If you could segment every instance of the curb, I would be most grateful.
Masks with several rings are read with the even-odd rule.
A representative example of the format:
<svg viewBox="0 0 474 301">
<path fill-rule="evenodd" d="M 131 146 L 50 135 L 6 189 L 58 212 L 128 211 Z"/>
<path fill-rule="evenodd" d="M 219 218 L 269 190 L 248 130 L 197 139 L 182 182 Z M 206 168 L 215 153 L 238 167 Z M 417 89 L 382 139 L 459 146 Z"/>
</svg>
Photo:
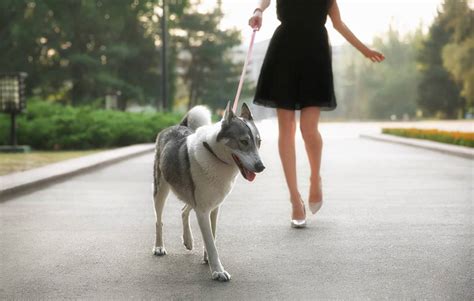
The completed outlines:
<svg viewBox="0 0 474 301">
<path fill-rule="evenodd" d="M 135 145 L 119 148 L 90 155 L 58 162 L 37 168 L 5 175 L 0 177 L 0 203 L 15 194 L 33 188 L 37 188 L 56 181 L 65 179 L 90 170 L 108 165 L 153 151 L 156 146 L 153 144 L 139 144 Z"/>
<path fill-rule="evenodd" d="M 454 145 L 451 145 L 443 143 L 425 140 L 410 138 L 405 138 L 384 134 L 360 134 L 359 137 L 361 138 L 392 143 L 406 145 L 419 148 L 433 151 L 441 153 L 460 157 L 473 160 L 474 158 L 474 149 L 466 147 Z"/>
</svg>

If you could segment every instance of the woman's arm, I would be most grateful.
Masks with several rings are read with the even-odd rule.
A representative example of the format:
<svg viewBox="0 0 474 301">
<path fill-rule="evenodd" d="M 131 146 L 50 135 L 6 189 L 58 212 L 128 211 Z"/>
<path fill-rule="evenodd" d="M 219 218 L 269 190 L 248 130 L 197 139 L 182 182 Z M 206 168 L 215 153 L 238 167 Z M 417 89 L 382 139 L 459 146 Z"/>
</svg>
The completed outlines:
<svg viewBox="0 0 474 301">
<path fill-rule="evenodd" d="M 341 17 L 337 2 L 337 0 L 333 0 L 333 2 L 329 11 L 329 15 L 333 24 L 333 26 L 345 39 L 365 56 L 374 62 L 381 62 L 385 59 L 384 55 L 376 51 L 370 49 L 361 42 L 351 31 L 345 24 L 342 20 Z"/>
<path fill-rule="evenodd" d="M 270 4 L 270 0 L 260 0 L 258 5 L 255 10 L 254 9 L 253 15 L 249 20 L 249 24 L 252 28 L 256 28 L 258 31 L 262 25 L 262 19 L 263 11 L 267 8 L 268 8 Z"/>
<path fill-rule="evenodd" d="M 271 1 L 269 0 L 260 0 L 258 5 L 257 8 L 259 8 L 263 11 L 267 8 L 269 7 Z"/>
</svg>

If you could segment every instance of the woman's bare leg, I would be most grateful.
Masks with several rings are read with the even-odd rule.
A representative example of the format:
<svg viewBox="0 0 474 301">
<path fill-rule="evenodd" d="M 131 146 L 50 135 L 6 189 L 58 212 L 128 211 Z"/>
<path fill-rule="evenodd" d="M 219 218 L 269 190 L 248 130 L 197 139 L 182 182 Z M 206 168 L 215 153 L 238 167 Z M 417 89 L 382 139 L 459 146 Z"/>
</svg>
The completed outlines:
<svg viewBox="0 0 474 301">
<path fill-rule="evenodd" d="M 316 203 L 322 201 L 322 190 L 320 184 L 321 179 L 320 174 L 321 161 L 323 142 L 318 129 L 318 125 L 320 114 L 320 108 L 316 107 L 309 107 L 301 109 L 300 124 L 300 128 L 309 160 L 311 171 L 310 182 L 309 203 Z"/>
<path fill-rule="evenodd" d="M 279 126 L 279 153 L 290 195 L 293 210 L 292 213 L 292 219 L 304 219 L 305 217 L 304 207 L 301 203 L 301 197 L 297 187 L 296 165 L 295 142 L 296 123 L 295 116 L 295 111 L 281 109 L 277 109 L 277 113 Z"/>
</svg>

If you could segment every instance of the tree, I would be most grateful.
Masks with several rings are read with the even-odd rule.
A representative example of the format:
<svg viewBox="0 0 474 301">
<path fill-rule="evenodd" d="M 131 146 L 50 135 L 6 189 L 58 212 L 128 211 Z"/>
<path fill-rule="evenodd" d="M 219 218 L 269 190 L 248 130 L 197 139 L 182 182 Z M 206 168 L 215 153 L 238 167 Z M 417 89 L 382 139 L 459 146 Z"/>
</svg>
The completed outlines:
<svg viewBox="0 0 474 301">
<path fill-rule="evenodd" d="M 366 85 L 370 90 L 368 102 L 368 108 L 369 118 L 387 119 L 393 115 L 399 117 L 407 115 L 413 117 L 416 112 L 416 94 L 418 82 L 418 76 L 415 63 L 415 36 L 400 37 L 399 32 L 390 27 L 388 31 L 385 35 L 384 39 L 379 38 L 374 40 L 374 47 L 381 50 L 385 54 L 387 58 L 383 64 L 378 65 L 368 62 L 369 65 L 364 73 L 368 79 Z"/>
<path fill-rule="evenodd" d="M 236 87 L 240 70 L 232 59 L 230 52 L 233 48 L 240 44 L 240 32 L 236 30 L 223 30 L 218 28 L 223 16 L 219 3 L 213 11 L 204 13 L 197 11 L 195 7 L 186 9 L 180 19 L 178 24 L 179 30 L 174 33 L 173 39 L 177 46 L 179 54 L 177 67 L 181 70 L 181 74 L 188 91 L 188 108 L 204 102 L 209 105 L 215 108 L 220 107 L 225 107 L 225 103 L 234 92 Z"/>
<path fill-rule="evenodd" d="M 391 26 L 383 36 L 374 39 L 373 46 L 385 54 L 386 60 L 381 64 L 375 64 L 369 61 L 348 45 L 342 48 L 336 59 L 345 60 L 341 63 L 336 61 L 335 68 L 336 87 L 338 88 L 338 103 L 344 117 L 363 119 L 369 118 L 374 119 L 387 119 L 394 115 L 398 117 L 406 116 L 415 117 L 417 107 L 416 103 L 419 75 L 416 69 L 416 54 L 417 46 L 422 37 L 421 28 L 412 34 L 403 37 Z"/>
<path fill-rule="evenodd" d="M 29 74 L 27 85 L 29 95 L 35 94 L 47 99 L 78 105 L 100 101 L 110 92 L 121 91 L 120 108 L 124 109 L 129 101 L 145 104 L 155 103 L 161 97 L 161 48 L 163 34 L 160 29 L 162 1 L 158 0 L 0 0 L 0 63 L 3 71 L 23 71 Z M 217 7 L 209 13 L 200 13 L 197 9 L 198 1 L 168 1 L 170 42 L 168 60 L 170 101 L 178 92 L 179 84 L 185 82 L 190 106 L 205 101 L 212 106 L 221 106 L 235 90 L 240 69 L 229 52 L 240 43 L 240 33 L 236 30 L 225 30 L 218 28 L 223 16 L 219 0 Z"/>
<path fill-rule="evenodd" d="M 447 23 L 447 27 L 454 33 L 450 43 L 445 46 L 442 51 L 443 65 L 453 77 L 461 88 L 461 96 L 465 98 L 466 102 L 466 110 L 474 111 L 474 25 L 474 11 L 470 9 L 466 0 L 459 0 L 453 8 L 453 13 L 454 17 L 451 21 Z"/>
<path fill-rule="evenodd" d="M 45 0 L 15 1 L 0 2 L 1 41 L 0 48 L 1 53 L 0 63 L 7 71 L 25 71 L 29 73 L 28 85 L 30 94 L 34 92 L 44 97 L 62 100 L 74 104 L 88 103 L 97 98 L 101 98 L 112 90 L 121 90 L 123 100 L 131 99 L 142 103 L 151 101 L 157 93 L 159 54 L 155 45 L 155 32 L 148 30 L 153 24 L 154 8 L 157 4 L 157 0 L 140 1 L 124 0 L 99 0 L 89 1 L 71 0 L 67 1 L 53 0 Z"/>
<path fill-rule="evenodd" d="M 450 25 L 455 19 L 457 7 L 462 1 L 458 0 L 445 0 L 441 11 L 438 12 L 438 15 L 430 28 L 428 37 L 424 42 L 419 53 L 418 60 L 422 77 L 418 91 L 419 92 L 418 105 L 427 113 L 431 115 L 438 115 L 442 117 L 454 118 L 458 116 L 458 112 L 464 108 L 465 102 L 460 93 L 460 88 L 454 81 L 450 73 L 444 68 L 442 56 L 443 48 L 453 39 L 454 31 Z"/>
</svg>

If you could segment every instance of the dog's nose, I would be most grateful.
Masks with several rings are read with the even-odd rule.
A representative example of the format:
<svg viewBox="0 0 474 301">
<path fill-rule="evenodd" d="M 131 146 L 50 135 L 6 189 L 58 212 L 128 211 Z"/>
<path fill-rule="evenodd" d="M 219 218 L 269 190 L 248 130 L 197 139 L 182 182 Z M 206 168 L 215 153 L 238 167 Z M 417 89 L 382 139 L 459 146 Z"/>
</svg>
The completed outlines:
<svg viewBox="0 0 474 301">
<path fill-rule="evenodd" d="M 255 171 L 258 173 L 263 171 L 265 168 L 265 167 L 261 161 L 260 161 L 256 163 L 254 167 L 255 167 Z"/>
</svg>

